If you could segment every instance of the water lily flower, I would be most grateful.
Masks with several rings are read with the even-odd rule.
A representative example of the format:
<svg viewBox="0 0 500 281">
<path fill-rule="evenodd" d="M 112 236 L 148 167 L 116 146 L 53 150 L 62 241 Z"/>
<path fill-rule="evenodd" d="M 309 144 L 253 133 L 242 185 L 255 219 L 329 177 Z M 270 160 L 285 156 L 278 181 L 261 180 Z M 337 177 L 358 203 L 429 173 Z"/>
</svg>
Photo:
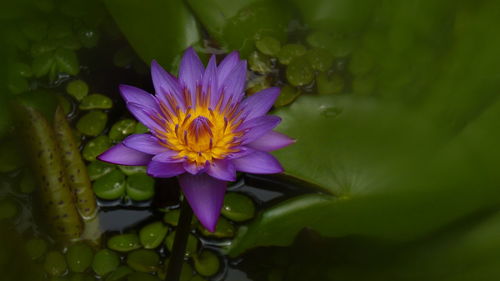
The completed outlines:
<svg viewBox="0 0 500 281">
<path fill-rule="evenodd" d="M 193 48 L 188 48 L 181 59 L 178 78 L 165 71 L 157 62 L 153 61 L 151 67 L 152 79 L 154 86 L 155 96 L 135 87 L 126 85 L 120 85 L 120 91 L 128 109 L 135 117 L 149 129 L 149 133 L 131 135 L 99 156 L 99 160 L 116 164 L 138 166 L 147 165 L 147 172 L 151 177 L 164 178 L 177 176 L 184 195 L 202 225 L 210 231 L 214 231 L 222 206 L 227 182 L 236 180 L 236 171 L 258 174 L 270 174 L 283 172 L 282 166 L 269 152 L 290 145 L 294 140 L 273 130 L 280 122 L 280 118 L 276 116 L 266 115 L 279 95 L 280 89 L 275 87 L 266 89 L 244 99 L 247 68 L 245 59 L 241 61 L 237 52 L 231 52 L 218 66 L 214 55 L 209 61 L 206 70 Z"/>
</svg>

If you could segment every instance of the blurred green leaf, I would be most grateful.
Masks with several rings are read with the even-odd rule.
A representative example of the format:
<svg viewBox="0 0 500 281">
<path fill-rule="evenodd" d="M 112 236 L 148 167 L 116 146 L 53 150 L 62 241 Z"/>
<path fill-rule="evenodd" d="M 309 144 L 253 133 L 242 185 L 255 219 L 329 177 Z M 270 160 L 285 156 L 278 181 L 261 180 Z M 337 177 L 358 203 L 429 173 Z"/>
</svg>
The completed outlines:
<svg viewBox="0 0 500 281">
<path fill-rule="evenodd" d="M 183 1 L 179 0 L 168 1 L 158 0 L 147 1 L 147 4 L 139 1 L 129 0 L 104 0 L 105 4 L 121 30 L 140 57 L 148 64 L 154 59 L 165 67 L 170 70 L 173 64 L 186 47 L 197 44 L 200 40 L 200 33 L 196 22 L 193 16 L 185 5 Z"/>
<path fill-rule="evenodd" d="M 243 56 L 247 56 L 254 47 L 255 40 L 266 36 L 270 36 L 282 42 L 286 39 L 288 24 L 292 18 L 292 10 L 290 5 L 284 1 L 278 0 L 239 0 L 235 1 L 227 0 L 188 0 L 189 5 L 193 10 L 197 17 L 215 40 L 225 49 L 229 51 L 236 50 L 240 50 Z"/>
<path fill-rule="evenodd" d="M 279 130 L 297 139 L 297 143 L 276 153 L 288 174 L 316 184 L 331 195 L 306 195 L 294 198 L 274 206 L 261 213 L 259 217 L 248 225 L 241 227 L 230 249 L 230 255 L 236 255 L 256 246 L 289 245 L 299 230 L 307 226 L 328 237 L 342 237 L 348 235 L 359 235 L 396 241 L 408 241 L 427 235 L 445 225 L 472 213 L 500 204 L 500 192 L 497 187 L 500 176 L 494 168 L 500 153 L 496 146 L 500 139 L 500 132 L 492 133 L 500 117 L 500 101 L 494 104 L 450 142 L 449 135 L 439 133 L 435 122 L 423 113 L 399 104 L 344 97 L 303 97 L 289 107 L 276 112 L 284 120 Z"/>
</svg>

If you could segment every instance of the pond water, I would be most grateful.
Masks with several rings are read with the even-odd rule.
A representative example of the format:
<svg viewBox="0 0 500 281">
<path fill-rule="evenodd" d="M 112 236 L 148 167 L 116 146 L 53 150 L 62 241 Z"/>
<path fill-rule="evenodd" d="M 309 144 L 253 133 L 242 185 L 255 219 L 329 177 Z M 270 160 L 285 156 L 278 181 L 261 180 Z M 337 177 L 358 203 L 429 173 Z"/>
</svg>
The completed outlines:
<svg viewBox="0 0 500 281">
<path fill-rule="evenodd" d="M 24 0 L 0 5 L 0 90 L 0 281 L 23 280 L 115 281 L 164 280 L 179 215 L 181 193 L 176 179 L 152 179 L 146 175 L 145 167 L 128 167 L 102 163 L 95 157 L 133 133 L 147 133 L 147 129 L 128 112 L 117 88 L 125 83 L 154 93 L 149 67 L 152 58 L 175 75 L 184 49 L 193 45 L 205 64 L 213 53 L 219 62 L 234 49 L 248 62 L 247 96 L 274 85 L 282 90 L 271 111 L 283 119 L 278 130 L 297 139 L 297 143 L 274 154 L 286 168 L 283 175 L 238 174 L 238 180 L 229 184 L 221 218 L 214 233 L 209 232 L 194 218 L 191 224 L 181 281 L 430 280 L 496 280 L 500 277 L 499 178 L 497 169 L 500 72 L 499 2 L 495 1 L 445 1 L 297 0 L 195 0 L 177 1 L 89 0 Z"/>
</svg>

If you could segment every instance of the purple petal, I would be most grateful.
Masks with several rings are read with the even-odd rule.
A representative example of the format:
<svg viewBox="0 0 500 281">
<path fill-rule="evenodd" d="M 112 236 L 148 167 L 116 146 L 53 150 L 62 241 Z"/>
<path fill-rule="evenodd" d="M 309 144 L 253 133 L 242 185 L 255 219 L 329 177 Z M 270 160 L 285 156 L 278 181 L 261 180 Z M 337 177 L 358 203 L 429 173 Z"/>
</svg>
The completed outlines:
<svg viewBox="0 0 500 281">
<path fill-rule="evenodd" d="M 206 169 L 206 165 L 198 165 L 195 163 L 187 161 L 186 160 L 183 164 L 186 171 L 191 174 L 194 175 L 200 174 L 200 173 L 205 171 Z"/>
<path fill-rule="evenodd" d="M 224 81 L 233 70 L 234 67 L 236 67 L 240 61 L 239 54 L 237 51 L 233 51 L 224 58 L 224 59 L 219 65 L 217 69 L 217 74 L 219 81 Z"/>
<path fill-rule="evenodd" d="M 196 87 L 201 84 L 204 69 L 203 65 L 198 56 L 192 47 L 189 47 L 185 52 L 182 58 L 179 69 L 179 81 L 182 86 L 188 89 L 191 95 L 193 101 L 196 94 Z"/>
<path fill-rule="evenodd" d="M 178 152 L 169 149 L 153 157 L 152 160 L 155 161 L 165 163 L 178 163 L 186 161 L 182 158 L 178 158 Z"/>
<path fill-rule="evenodd" d="M 235 166 L 236 170 L 243 172 L 258 174 L 270 174 L 279 173 L 283 171 L 282 167 L 276 158 L 267 152 L 255 151 L 255 152 L 243 157 L 236 159 L 231 160 Z"/>
<path fill-rule="evenodd" d="M 247 116 L 245 116 L 248 120 L 265 115 L 272 107 L 280 92 L 280 88 L 273 87 L 258 92 L 247 98 L 242 102 L 241 108 L 246 111 Z"/>
<path fill-rule="evenodd" d="M 163 152 L 170 149 L 160 144 L 159 140 L 155 137 L 149 134 L 134 134 L 129 136 L 123 140 L 123 144 L 128 147 L 145 153 L 155 155 Z"/>
<path fill-rule="evenodd" d="M 224 95 L 224 105 L 231 99 L 231 103 L 237 103 L 243 98 L 246 79 L 247 70 L 246 61 L 240 61 L 233 69 L 229 74 L 225 80 L 219 79 L 218 83 L 221 85 L 219 91 L 221 93 Z"/>
<path fill-rule="evenodd" d="M 168 96 L 174 99 L 179 105 L 183 106 L 182 99 L 181 88 L 176 78 L 166 71 L 154 60 L 153 60 L 151 64 L 151 73 L 155 92 L 158 97 L 163 103 L 168 104 Z"/>
<path fill-rule="evenodd" d="M 147 167 L 147 174 L 153 177 L 158 178 L 167 178 L 176 176 L 181 174 L 185 172 L 185 171 L 182 164 L 180 163 L 164 163 L 155 161 L 151 161 Z"/>
<path fill-rule="evenodd" d="M 283 134 L 273 131 L 269 132 L 250 143 L 247 145 L 250 147 L 257 150 L 269 152 L 283 148 L 295 142 L 295 140 Z"/>
<path fill-rule="evenodd" d="M 209 231 L 214 232 L 216 228 L 217 220 L 218 220 L 223 203 L 224 196 L 226 189 L 226 182 L 211 177 L 204 173 L 205 174 L 196 175 L 184 174 L 179 177 L 179 182 L 184 194 L 200 223 Z"/>
<path fill-rule="evenodd" d="M 230 162 L 232 161 L 224 160 L 216 160 L 214 161 L 208 165 L 207 169 L 207 173 L 211 176 L 220 180 L 229 181 L 235 181 L 236 179 L 236 171 L 234 165 Z"/>
<path fill-rule="evenodd" d="M 281 122 L 281 118 L 276 116 L 268 115 L 258 117 L 244 122 L 238 130 L 246 131 L 245 135 L 243 136 L 243 140 L 242 144 L 247 144 L 253 142 L 273 129 Z"/>
<path fill-rule="evenodd" d="M 127 107 L 130 112 L 134 115 L 134 117 L 151 130 L 161 131 L 165 129 L 160 125 L 160 119 L 159 119 L 161 116 L 157 111 L 149 109 L 144 107 L 139 104 L 133 103 L 127 103 Z"/>
<path fill-rule="evenodd" d="M 135 103 L 147 108 L 154 110 L 159 110 L 159 106 L 155 96 L 141 89 L 132 86 L 126 85 L 120 85 L 119 88 L 122 96 L 126 103 Z"/>
<path fill-rule="evenodd" d="M 110 163 L 115 164 L 133 166 L 143 166 L 148 164 L 151 160 L 152 156 L 138 151 L 127 147 L 121 143 L 112 147 L 97 157 L 99 160 Z"/>
<path fill-rule="evenodd" d="M 217 70 L 215 55 L 212 55 L 203 76 L 202 85 L 202 92 L 205 94 L 209 94 L 210 96 L 210 104 L 212 105 L 216 103 L 219 97 L 218 93 L 217 92 L 218 87 Z"/>
</svg>

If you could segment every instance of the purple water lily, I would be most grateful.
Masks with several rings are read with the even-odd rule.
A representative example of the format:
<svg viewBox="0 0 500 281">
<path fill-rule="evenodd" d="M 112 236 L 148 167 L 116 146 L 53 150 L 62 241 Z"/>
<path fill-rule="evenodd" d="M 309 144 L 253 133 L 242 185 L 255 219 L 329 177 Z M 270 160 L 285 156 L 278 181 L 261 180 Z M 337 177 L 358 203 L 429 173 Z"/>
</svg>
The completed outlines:
<svg viewBox="0 0 500 281">
<path fill-rule="evenodd" d="M 181 188 L 195 214 L 203 226 L 213 232 L 221 210 L 227 182 L 236 180 L 236 171 L 258 174 L 281 173 L 283 169 L 280 164 L 269 152 L 282 148 L 293 143 L 293 139 L 272 130 L 281 122 L 279 117 L 266 115 L 279 95 L 280 89 L 275 87 L 266 89 L 244 99 L 244 93 L 247 69 L 245 60 L 240 60 L 237 52 L 232 52 L 217 66 L 215 56 L 211 57 L 206 70 L 193 48 L 188 48 L 184 54 L 180 66 L 178 79 L 167 72 L 153 60 L 151 68 L 155 96 L 140 89 L 126 85 L 121 85 L 120 90 L 130 112 L 149 129 L 150 133 L 132 135 L 99 156 L 99 160 L 116 164 L 138 166 L 147 165 L 147 172 L 151 177 L 164 178 L 178 176 Z"/>
</svg>

